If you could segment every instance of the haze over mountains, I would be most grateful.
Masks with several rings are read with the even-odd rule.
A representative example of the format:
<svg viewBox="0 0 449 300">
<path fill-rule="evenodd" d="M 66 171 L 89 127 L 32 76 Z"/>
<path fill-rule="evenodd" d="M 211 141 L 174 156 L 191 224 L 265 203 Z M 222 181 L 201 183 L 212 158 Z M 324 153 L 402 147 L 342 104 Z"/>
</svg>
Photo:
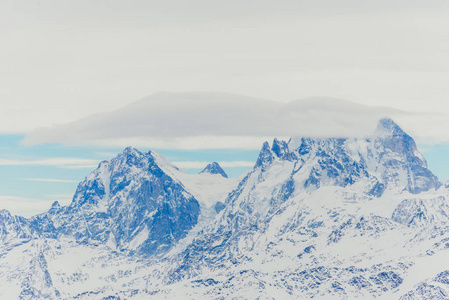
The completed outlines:
<svg viewBox="0 0 449 300">
<path fill-rule="evenodd" d="M 245 298 L 335 298 L 374 297 L 404 299 L 443 299 L 449 296 L 448 267 L 441 263 L 448 255 L 446 244 L 449 239 L 449 187 L 442 184 L 429 170 L 413 139 L 390 119 L 382 119 L 369 138 L 318 138 L 294 137 L 287 141 L 276 139 L 270 144 L 264 143 L 254 167 L 239 180 L 228 179 L 218 163 L 212 163 L 200 174 L 186 174 L 153 150 L 145 154 L 130 146 L 110 161 L 104 161 L 80 183 L 70 205 L 62 206 L 55 202 L 48 212 L 28 218 L 13 216 L 6 210 L 1 211 L 0 224 L 1 296 L 12 298 L 54 298 L 101 299 L 107 297 L 138 298 L 206 298 L 238 296 Z"/>
</svg>

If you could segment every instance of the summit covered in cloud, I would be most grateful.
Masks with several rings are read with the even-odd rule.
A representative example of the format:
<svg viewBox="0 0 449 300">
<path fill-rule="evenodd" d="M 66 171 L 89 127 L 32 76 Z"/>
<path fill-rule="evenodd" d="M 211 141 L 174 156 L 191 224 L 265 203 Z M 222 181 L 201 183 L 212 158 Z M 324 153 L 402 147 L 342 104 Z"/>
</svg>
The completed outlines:
<svg viewBox="0 0 449 300">
<path fill-rule="evenodd" d="M 48 143 L 56 143 L 71 144 L 88 143 L 117 146 L 132 145 L 150 145 L 156 148 L 200 149 L 205 148 L 257 148 L 263 140 L 276 136 L 353 137 L 364 137 L 371 132 L 380 118 L 407 114 L 402 111 L 385 107 L 366 106 L 345 100 L 321 97 L 311 98 L 285 103 L 232 94 L 204 92 L 170 93 L 158 93 L 116 110 L 93 115 L 80 120 L 37 130 L 27 135 L 22 143 L 29 145 Z"/>
</svg>

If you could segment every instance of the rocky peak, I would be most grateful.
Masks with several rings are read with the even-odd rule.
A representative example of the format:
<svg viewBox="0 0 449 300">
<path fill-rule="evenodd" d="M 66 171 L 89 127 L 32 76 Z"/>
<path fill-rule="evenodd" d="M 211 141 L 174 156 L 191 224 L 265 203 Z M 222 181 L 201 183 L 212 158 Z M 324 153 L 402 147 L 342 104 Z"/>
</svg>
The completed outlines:
<svg viewBox="0 0 449 300">
<path fill-rule="evenodd" d="M 0 218 L 3 219 L 8 219 L 12 217 L 9 211 L 5 209 L 1 209 L 0 212 Z"/>
<path fill-rule="evenodd" d="M 19 238 L 22 239 L 28 239 L 33 237 L 33 231 L 30 227 L 29 221 L 25 218 L 20 216 L 12 215 L 7 209 L 2 209 L 0 212 L 0 244 Z"/>
<path fill-rule="evenodd" d="M 131 146 L 129 146 L 125 148 L 122 152 L 123 154 L 130 155 L 142 154 L 139 150 Z"/>
<path fill-rule="evenodd" d="M 288 153 L 288 146 L 286 142 L 284 141 L 279 141 L 276 137 L 273 141 L 272 147 L 271 150 L 279 157 L 285 154 L 286 153 Z"/>
<path fill-rule="evenodd" d="M 378 144 L 380 143 L 382 147 L 409 159 L 416 159 L 420 161 L 423 167 L 426 167 L 426 163 L 424 157 L 420 154 L 418 150 L 415 142 L 412 137 L 402 130 L 393 120 L 389 119 L 381 119 L 374 133 L 374 136 Z"/>
<path fill-rule="evenodd" d="M 263 170 L 269 166 L 274 159 L 275 158 L 274 155 L 273 151 L 271 150 L 268 142 L 264 142 L 255 166 L 258 167 L 262 167 Z"/>
<path fill-rule="evenodd" d="M 294 154 L 295 153 L 290 152 L 288 143 L 284 141 L 279 141 L 276 137 L 273 141 L 272 147 L 271 150 L 276 156 L 282 159 L 291 161 L 292 160 L 296 158 Z"/>
<path fill-rule="evenodd" d="M 59 202 L 58 201 L 54 201 L 52 204 L 51 208 L 54 209 L 60 208 L 61 206 Z"/>
<path fill-rule="evenodd" d="M 255 167 L 261 166 L 263 171 L 268 169 L 274 160 L 278 158 L 282 160 L 299 161 L 298 166 L 309 166 L 303 169 L 310 173 L 304 184 L 305 188 L 312 189 L 317 188 L 323 185 L 338 185 L 343 187 L 354 184 L 364 178 L 373 185 L 368 188 L 368 193 L 380 196 L 386 188 L 404 188 L 412 193 L 417 193 L 431 189 L 437 189 L 441 185 L 435 175 L 428 169 L 424 157 L 419 153 L 415 141 L 391 119 L 386 118 L 379 120 L 376 130 L 371 137 L 366 139 L 297 137 L 292 137 L 288 143 L 275 139 L 270 150 L 268 143 L 264 143 Z M 300 167 L 297 172 L 302 172 Z"/>
<path fill-rule="evenodd" d="M 107 243 L 118 249 L 146 255 L 162 254 L 169 250 L 175 243 L 186 235 L 197 223 L 199 214 L 199 203 L 184 187 L 180 182 L 162 169 L 161 164 L 165 159 L 157 160 L 153 153 L 143 153 L 132 147 L 128 147 L 111 160 L 103 162 L 79 184 L 71 204 L 66 208 L 56 209 L 60 204 L 54 203 L 47 214 L 51 223 L 58 224 L 57 234 L 75 237 L 79 242 L 92 241 Z"/>
<path fill-rule="evenodd" d="M 213 162 L 209 164 L 200 172 L 200 174 L 204 173 L 213 174 L 219 174 L 225 178 L 228 178 L 228 176 L 225 172 L 217 162 Z"/>
<path fill-rule="evenodd" d="M 377 127 L 375 131 L 375 135 L 385 136 L 400 137 L 401 137 L 405 135 L 409 136 L 391 119 L 389 118 L 384 118 L 380 119 L 377 125 Z"/>
<path fill-rule="evenodd" d="M 147 155 L 132 147 L 127 147 L 120 153 L 110 161 L 111 164 L 116 165 L 120 165 L 124 164 L 131 165 L 138 165 L 138 162 Z"/>
<path fill-rule="evenodd" d="M 383 172 L 382 176 L 384 181 L 388 181 L 392 184 L 401 185 L 405 185 L 407 190 L 412 193 L 418 193 L 432 189 L 438 189 L 441 185 L 437 178 L 427 167 L 426 160 L 418 150 L 417 146 L 413 138 L 404 131 L 391 119 L 385 118 L 380 120 L 374 134 L 374 138 L 371 142 L 374 162 L 377 166 L 383 168 Z"/>
</svg>

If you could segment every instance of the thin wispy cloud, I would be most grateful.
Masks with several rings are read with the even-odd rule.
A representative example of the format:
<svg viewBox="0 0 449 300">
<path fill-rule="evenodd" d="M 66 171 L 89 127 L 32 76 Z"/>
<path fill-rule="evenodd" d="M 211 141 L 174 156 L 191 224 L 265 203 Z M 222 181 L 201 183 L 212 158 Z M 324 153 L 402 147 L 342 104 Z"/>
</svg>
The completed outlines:
<svg viewBox="0 0 449 300">
<path fill-rule="evenodd" d="M 5 209 L 9 211 L 12 215 L 18 215 L 26 217 L 32 216 L 38 213 L 41 213 L 49 209 L 55 200 L 41 199 L 23 197 L 15 196 L 4 195 L 0 195 L 0 205 L 1 209 Z M 64 202 L 66 203 L 61 204 L 68 204 L 68 202 Z"/>
<path fill-rule="evenodd" d="M 62 168 L 69 169 L 93 169 L 97 167 L 99 165 L 97 164 L 90 164 L 88 165 L 68 165 L 62 166 Z"/>
<path fill-rule="evenodd" d="M 54 199 L 54 198 L 71 199 L 73 196 L 73 194 L 68 194 L 69 193 L 65 194 L 49 194 L 45 195 L 46 197 Z"/>
<path fill-rule="evenodd" d="M 106 157 L 114 157 L 118 154 L 114 152 L 105 152 L 101 151 L 99 152 L 95 152 L 96 155 L 99 155 L 97 156 L 103 158 Z"/>
<path fill-rule="evenodd" d="M 6 159 L 0 159 L 0 166 L 49 166 L 67 168 L 73 169 L 84 168 L 91 168 L 97 166 L 100 160 L 87 159 L 81 158 L 65 158 L 55 157 L 53 158 L 48 158 L 36 160 L 28 160 Z"/>
<path fill-rule="evenodd" d="M 21 178 L 21 180 L 30 181 L 43 182 L 47 182 L 64 183 L 76 183 L 80 181 L 72 180 L 59 179 L 45 178 Z"/>
<path fill-rule="evenodd" d="M 18 196 L 6 196 L 0 195 L 0 201 L 22 201 L 28 199 L 32 199 L 30 198 L 26 198 Z"/>
</svg>

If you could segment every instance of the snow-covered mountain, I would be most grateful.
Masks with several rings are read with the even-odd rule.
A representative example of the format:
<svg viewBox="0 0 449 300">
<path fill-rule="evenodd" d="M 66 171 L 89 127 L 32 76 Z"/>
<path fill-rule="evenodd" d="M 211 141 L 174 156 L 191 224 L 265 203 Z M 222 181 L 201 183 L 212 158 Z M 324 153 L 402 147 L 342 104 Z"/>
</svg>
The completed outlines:
<svg viewBox="0 0 449 300">
<path fill-rule="evenodd" d="M 105 243 L 115 250 L 136 252 L 148 255 L 164 253 L 187 234 L 197 224 L 200 211 L 198 200 L 187 191 L 179 181 L 165 173 L 156 161 L 156 155 L 151 152 L 147 153 L 142 153 L 135 149 L 129 147 L 109 162 L 104 160 L 78 187 L 71 204 L 66 207 L 53 206 L 48 212 L 31 218 L 31 222 L 35 225 L 36 230 L 41 236 L 50 237 L 69 236 L 82 243 L 91 242 Z"/>
<path fill-rule="evenodd" d="M 80 183 L 69 206 L 61 206 L 56 201 L 48 212 L 34 216 L 29 219 L 10 215 L 8 211 L 2 210 L 2 241 L 6 242 L 18 238 L 49 238 L 70 237 L 81 243 L 102 243 L 108 245 L 111 249 L 145 255 L 163 254 L 169 250 L 180 240 L 187 236 L 188 232 L 197 226 L 200 217 L 204 218 L 210 210 L 215 217 L 215 211 L 213 207 L 220 198 L 207 196 L 202 197 L 210 188 L 217 190 L 218 197 L 226 197 L 219 189 L 229 191 L 230 187 L 214 176 L 190 176 L 171 164 L 156 152 L 142 153 L 136 149 L 129 147 L 109 162 L 104 161 Z M 198 187 L 202 182 L 207 188 Z M 197 184 L 193 191 L 190 186 Z M 182 183 L 177 177 L 182 177 Z"/>
<path fill-rule="evenodd" d="M 396 272 L 398 263 L 404 263 L 400 258 L 387 255 L 393 237 L 396 246 L 409 250 L 406 245 L 418 232 L 405 227 L 413 225 L 410 220 L 433 220 L 427 224 L 442 226 L 448 221 L 445 196 L 439 195 L 448 191 L 437 191 L 441 184 L 427 168 L 424 158 L 420 155 L 412 138 L 404 132 L 390 119 L 382 119 L 371 139 L 332 139 L 292 138 L 289 142 L 274 140 L 270 149 L 268 142 L 264 144 L 255 166 L 239 184 L 238 188 L 230 194 L 225 203 L 226 207 L 218 217 L 216 222 L 205 230 L 185 251 L 178 267 L 173 270 L 171 281 L 177 281 L 202 275 L 205 269 L 218 271 L 213 275 L 222 277 L 228 272 L 227 278 L 238 278 L 242 268 L 252 273 L 247 282 L 237 284 L 237 290 L 250 291 L 248 295 L 257 294 L 268 296 L 272 293 L 248 287 L 257 282 L 277 287 L 275 294 L 283 292 L 287 295 L 311 297 L 330 294 L 338 296 L 365 294 L 357 280 L 366 281 L 366 293 L 379 296 L 384 292 L 396 289 L 404 279 Z M 227 282 L 215 280 L 215 284 L 207 286 L 213 293 L 226 289 Z M 367 262 L 375 258 L 378 265 L 372 270 L 367 268 Z M 304 280 L 303 276 L 323 278 L 312 284 Z M 354 268 L 362 262 L 364 267 L 350 272 L 341 265 Z M 385 272 L 389 273 L 387 282 L 376 278 Z M 336 280 L 334 285 L 342 288 L 323 285 L 324 281 Z M 422 216 L 421 210 L 425 210 L 428 216 Z M 297 288 L 285 289 L 287 282 L 289 286 Z M 422 192 L 428 192 L 423 200 Z M 293 282 L 285 281 L 291 276 Z"/>
<path fill-rule="evenodd" d="M 101 299 L 109 297 L 134 298 L 227 298 L 231 297 L 291 299 L 306 298 L 342 299 L 363 298 L 408 299 L 449 299 L 449 235 L 449 189 L 441 184 L 427 167 L 412 138 L 390 119 L 382 119 L 371 137 L 360 139 L 293 137 L 288 142 L 275 139 L 271 145 L 264 143 L 254 167 L 240 180 L 229 179 L 218 164 L 212 163 L 200 174 L 187 174 L 155 152 L 143 153 L 129 147 L 109 162 L 105 161 L 80 184 L 70 205 L 64 207 L 55 202 L 48 212 L 26 219 L 0 211 L 0 297 L 15 298 L 54 298 Z"/>
</svg>

